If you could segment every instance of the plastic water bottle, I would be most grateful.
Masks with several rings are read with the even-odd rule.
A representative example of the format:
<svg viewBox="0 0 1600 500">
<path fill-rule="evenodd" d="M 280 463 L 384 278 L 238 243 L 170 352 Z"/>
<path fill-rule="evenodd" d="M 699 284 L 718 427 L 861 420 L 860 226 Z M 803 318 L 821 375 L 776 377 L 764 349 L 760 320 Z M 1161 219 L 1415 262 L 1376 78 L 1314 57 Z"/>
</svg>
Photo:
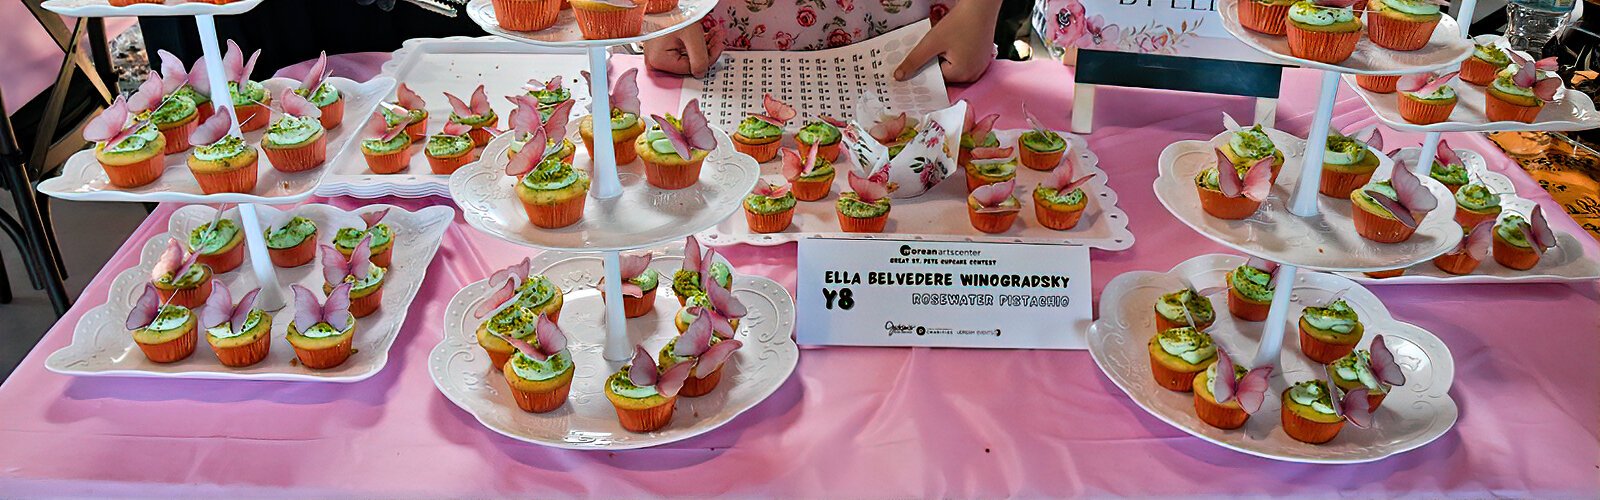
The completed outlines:
<svg viewBox="0 0 1600 500">
<path fill-rule="evenodd" d="M 1507 37 L 1514 48 L 1524 50 L 1536 55 L 1540 53 L 1544 45 L 1556 35 L 1564 25 L 1566 18 L 1574 9 L 1575 0 L 1512 0 L 1507 4 L 1508 24 Z"/>
</svg>

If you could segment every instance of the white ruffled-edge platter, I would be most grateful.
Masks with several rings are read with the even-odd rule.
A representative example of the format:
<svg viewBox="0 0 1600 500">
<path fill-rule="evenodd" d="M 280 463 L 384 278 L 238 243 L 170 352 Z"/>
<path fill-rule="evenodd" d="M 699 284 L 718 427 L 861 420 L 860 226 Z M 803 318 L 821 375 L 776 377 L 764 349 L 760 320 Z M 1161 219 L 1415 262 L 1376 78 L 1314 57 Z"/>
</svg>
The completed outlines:
<svg viewBox="0 0 1600 500">
<path fill-rule="evenodd" d="M 561 10 L 555 25 L 541 30 L 528 32 L 507 30 L 500 27 L 491 0 L 471 0 L 466 7 L 467 16 L 488 33 L 528 44 L 565 47 L 606 47 L 646 41 L 674 32 L 700 20 L 712 11 L 717 5 L 716 0 L 678 0 L 676 8 L 662 13 L 645 15 L 641 34 L 632 37 L 592 40 L 584 38 L 571 8 Z"/>
<path fill-rule="evenodd" d="M 1445 343 L 1424 329 L 1392 318 L 1383 304 L 1369 291 L 1345 278 L 1325 273 L 1302 273 L 1297 276 L 1287 321 L 1297 321 L 1304 304 L 1321 305 L 1338 292 L 1358 313 L 1367 332 L 1358 348 L 1367 349 L 1376 335 L 1381 333 L 1407 377 L 1406 385 L 1394 387 L 1374 415 L 1374 424 L 1364 429 L 1347 424 L 1331 442 L 1316 446 L 1296 441 L 1283 432 L 1280 420 L 1282 392 L 1296 382 L 1316 379 L 1320 365 L 1300 353 L 1293 324 L 1286 328 L 1281 359 L 1273 373 L 1263 406 L 1238 430 L 1222 430 L 1206 424 L 1194 414 L 1193 393 L 1171 391 L 1156 384 L 1151 372 L 1147 343 L 1155 331 L 1153 305 L 1160 295 L 1183 288 L 1177 277 L 1181 275 L 1201 289 L 1223 285 L 1225 273 L 1245 263 L 1245 257 L 1214 254 L 1190 258 L 1167 272 L 1135 271 L 1123 274 L 1109 282 L 1101 295 L 1098 319 L 1088 332 L 1089 350 L 1100 370 L 1144 410 L 1180 430 L 1219 446 L 1251 455 L 1288 462 L 1332 464 L 1371 462 L 1424 446 L 1451 430 L 1460 411 L 1448 392 L 1454 377 L 1454 362 Z M 1212 300 L 1217 319 L 1209 331 L 1218 347 L 1240 362 L 1249 363 L 1261 338 L 1264 323 L 1240 321 L 1227 312 L 1225 296 Z"/>
<path fill-rule="evenodd" d="M 518 180 L 504 173 L 511 136 L 496 137 L 484 148 L 479 160 L 462 167 L 450 179 L 450 194 L 463 213 L 463 218 L 476 229 L 510 242 L 541 249 L 586 251 L 627 250 L 680 240 L 713 226 L 740 209 L 745 196 L 752 191 L 762 168 L 749 156 L 735 151 L 728 134 L 714 129 L 717 144 L 704 161 L 698 182 L 690 187 L 678 190 L 665 190 L 648 185 L 641 159 L 617 168 L 624 193 L 606 201 L 595 198 L 592 184 L 582 219 L 568 227 L 556 229 L 539 228 L 532 224 L 515 192 Z M 592 172 L 592 160 L 580 143 L 573 159 L 574 167 Z"/>
<path fill-rule="evenodd" d="M 164 364 L 148 361 L 136 346 L 123 323 L 149 278 L 150 272 L 170 237 L 186 237 L 192 229 L 213 219 L 215 210 L 198 204 L 178 209 L 169 221 L 169 232 L 149 240 L 143 247 L 139 264 L 116 275 L 105 304 L 94 307 L 76 325 L 70 345 L 49 355 L 45 368 L 57 373 L 80 376 L 331 382 L 357 382 L 377 374 L 388 362 L 390 351 L 446 230 L 454 219 L 454 209 L 437 205 L 412 212 L 384 205 L 371 205 L 353 212 L 322 204 L 309 204 L 285 210 L 262 206 L 262 218 L 273 221 L 287 214 L 309 218 L 318 224 L 317 241 L 331 244 L 339 227 L 363 227 L 359 213 L 391 208 L 384 222 L 393 229 L 397 241 L 385 284 L 381 305 L 375 313 L 356 321 L 355 352 L 345 363 L 330 369 L 316 370 L 300 365 L 285 337 L 286 329 L 294 314 L 292 301 L 273 315 L 271 352 L 259 363 L 238 369 L 222 365 L 204 341 L 185 360 Z M 318 260 L 295 268 L 275 268 L 286 297 L 289 285 L 297 283 L 320 292 L 324 282 Z M 246 262 L 235 270 L 217 275 L 236 299 L 259 285 L 246 255 Z M 238 221 L 237 209 L 230 209 L 225 216 Z"/>
<path fill-rule="evenodd" d="M 1292 56 L 1286 37 L 1255 32 L 1241 26 L 1237 12 L 1237 2 L 1249 0 L 1222 0 L 1216 4 L 1216 9 L 1221 15 L 1223 27 L 1232 35 L 1247 45 L 1272 57 L 1307 68 L 1350 74 L 1369 75 L 1394 75 L 1416 73 L 1453 67 L 1469 56 L 1473 49 L 1473 43 L 1462 37 L 1457 21 L 1449 15 L 1442 15 L 1426 46 L 1414 51 L 1399 51 L 1383 48 L 1370 41 L 1364 33 L 1353 54 L 1340 64 L 1330 64 Z"/>
<path fill-rule="evenodd" d="M 973 229 L 966 216 L 968 192 L 965 188 L 965 174 L 959 170 L 929 192 L 915 198 L 895 199 L 888 226 L 883 234 L 856 234 L 840 232 L 835 204 L 840 193 L 849 189 L 844 174 L 836 175 L 833 189 L 824 200 L 798 203 L 792 225 L 783 232 L 764 234 L 751 232 L 742 214 L 731 217 L 699 235 L 701 242 L 711 245 L 747 244 L 761 246 L 772 246 L 820 235 L 831 237 L 946 240 L 1071 244 L 1113 251 L 1125 250 L 1133 245 L 1135 236 L 1129 231 L 1126 212 L 1117 206 L 1118 195 L 1108 184 L 1108 176 L 1098 165 L 1098 158 L 1082 137 L 1066 132 L 1056 132 L 1068 139 L 1076 176 L 1095 175 L 1083 188 L 1091 200 L 1078 226 L 1067 231 L 1056 231 L 1039 225 L 1034 215 L 1032 189 L 1048 177 L 1048 173 L 1019 166 L 1017 170 L 1017 198 L 1023 202 L 1023 210 L 1010 230 L 1002 234 L 986 234 Z M 995 130 L 1002 145 L 1013 145 L 1025 129 Z M 782 162 L 768 162 L 763 173 L 770 178 L 781 177 Z M 840 168 L 850 165 L 841 158 Z"/>
<path fill-rule="evenodd" d="M 544 415 L 524 412 L 514 402 L 501 373 L 494 369 L 474 336 L 478 323 L 469 312 L 492 291 L 485 280 L 466 285 L 447 305 L 442 341 L 430 352 L 428 368 L 436 386 L 452 402 L 476 418 L 484 427 L 516 440 L 558 448 L 596 450 L 636 449 L 675 442 L 714 430 L 768 398 L 789 378 L 798 363 L 799 351 L 792 338 L 795 318 L 793 299 L 782 286 L 764 277 L 735 274 L 731 290 L 750 310 L 735 336 L 745 344 L 726 362 L 720 385 L 706 396 L 678 398 L 671 423 L 655 432 L 635 433 L 621 429 L 614 408 L 604 394 L 604 381 L 624 363 L 604 360 L 604 303 L 596 287 L 603 272 L 600 255 L 545 252 L 534 258 L 532 269 L 548 277 L 566 293 L 560 324 L 568 336 L 575 372 L 567 404 Z M 667 278 L 681 265 L 681 247 L 657 248 L 651 267 L 665 276 L 657 291 L 654 311 L 628 321 L 629 341 L 654 353 L 678 334 L 672 320 L 679 307 Z"/>
<path fill-rule="evenodd" d="M 1414 234 L 1405 242 L 1390 244 L 1372 242 L 1357 234 L 1352 217 L 1353 204 L 1347 199 L 1337 199 L 1317 194 L 1318 216 L 1306 218 L 1295 215 L 1288 210 L 1292 194 L 1303 171 L 1305 140 L 1275 129 L 1264 129 L 1284 154 L 1285 162 L 1269 196 L 1255 214 L 1243 220 L 1223 220 L 1202 211 L 1194 182 L 1195 174 L 1216 163 L 1214 149 L 1227 141 L 1230 133 L 1225 132 L 1208 141 L 1178 141 L 1165 148 L 1158 160 L 1159 175 L 1153 185 L 1157 198 L 1177 219 L 1212 240 L 1241 252 L 1277 262 L 1320 271 L 1374 271 L 1404 267 L 1431 259 L 1448 251 L 1460 240 L 1460 230 L 1452 218 L 1453 197 L 1446 187 L 1426 176 L 1419 176 L 1421 181 L 1437 197 L 1439 207 L 1425 216 Z M 1387 179 L 1393 167 L 1393 161 L 1383 157 L 1372 179 Z"/>
<path fill-rule="evenodd" d="M 154 3 L 141 3 L 125 6 L 113 6 L 106 0 L 47 0 L 42 3 L 42 7 L 58 14 L 75 17 L 121 17 L 144 16 L 239 15 L 252 10 L 264 0 L 235 0 L 221 5 L 193 0 L 166 0 Z"/>
<path fill-rule="evenodd" d="M 347 98 L 345 119 L 327 133 L 327 163 L 302 172 L 287 173 L 276 170 L 265 153 L 258 154 L 258 182 L 254 192 L 204 194 L 187 165 L 188 151 L 166 155 L 164 174 L 154 182 L 137 188 L 125 189 L 110 185 L 104 170 L 96 159 L 92 148 L 75 153 L 67 161 L 59 176 L 41 181 L 39 190 L 52 197 L 81 201 L 293 204 L 309 199 L 332 165 L 349 155 L 360 156 L 358 135 L 366 117 L 370 116 L 382 100 L 392 93 L 395 86 L 394 79 L 380 76 L 362 84 L 338 76 L 327 80 Z M 289 78 L 273 78 L 263 82 L 269 93 L 276 94 L 299 83 Z M 266 127 L 245 134 L 246 141 L 258 148 Z"/>
<path fill-rule="evenodd" d="M 1594 102 L 1588 95 L 1570 88 L 1561 89 L 1554 99 L 1545 104 L 1533 123 L 1510 121 L 1489 121 L 1486 115 L 1487 88 L 1457 79 L 1450 84 L 1458 96 L 1457 104 L 1447 121 L 1426 125 L 1408 123 L 1399 113 L 1399 93 L 1382 94 L 1361 88 L 1352 75 L 1344 75 L 1345 82 L 1373 111 L 1384 124 L 1396 130 L 1421 132 L 1492 131 L 1568 131 L 1585 130 L 1600 127 L 1600 112 L 1596 111 Z M 1496 35 L 1480 35 L 1473 40 L 1479 44 L 1491 44 L 1506 50 L 1512 50 L 1504 37 Z M 1517 51 L 1526 57 L 1528 53 Z"/>
<path fill-rule="evenodd" d="M 381 74 L 407 85 L 428 103 L 430 135 L 441 130 L 449 115 L 450 108 L 443 91 L 466 99 L 477 85 L 483 84 L 504 126 L 512 106 L 502 96 L 522 94 L 521 87 L 531 78 L 547 79 L 561 75 L 575 102 L 571 128 L 575 130 L 576 118 L 585 113 L 590 97 L 578 70 L 589 66 L 583 51 L 573 48 L 538 47 L 493 36 L 477 37 L 423 38 L 407 40 L 382 67 Z M 371 171 L 362 155 L 346 155 L 330 165 L 329 171 L 316 191 L 318 196 L 350 196 L 360 198 L 449 196 L 449 174 L 433 174 L 419 144 L 406 171 L 393 174 L 378 174 Z M 394 100 L 392 92 L 385 100 Z"/>
<path fill-rule="evenodd" d="M 1487 258 L 1470 274 L 1454 275 L 1441 271 L 1429 261 L 1409 267 L 1402 276 L 1386 278 L 1373 278 L 1360 273 L 1338 273 L 1363 285 L 1386 284 L 1540 283 L 1561 282 L 1584 282 L 1600 280 L 1600 259 L 1585 250 L 1578 237 L 1568 232 L 1552 227 L 1557 239 L 1556 247 L 1542 255 L 1539 262 L 1532 270 L 1520 271 L 1504 267 Z M 1471 176 L 1501 195 L 1502 217 L 1514 213 L 1527 217 L 1537 202 L 1516 195 L 1514 184 L 1505 175 L 1489 170 L 1483 156 L 1472 150 L 1456 149 Z M 1401 149 L 1395 156 L 1407 161 L 1413 161 L 1419 152 L 1417 147 Z"/>
</svg>

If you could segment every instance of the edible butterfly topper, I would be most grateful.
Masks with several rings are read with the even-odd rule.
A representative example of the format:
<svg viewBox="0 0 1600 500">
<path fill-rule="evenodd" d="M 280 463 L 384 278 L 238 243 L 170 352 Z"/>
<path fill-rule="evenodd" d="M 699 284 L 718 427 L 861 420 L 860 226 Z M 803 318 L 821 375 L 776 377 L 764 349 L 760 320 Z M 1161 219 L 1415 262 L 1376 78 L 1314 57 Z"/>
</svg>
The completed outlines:
<svg viewBox="0 0 1600 500">
<path fill-rule="evenodd" d="M 144 81 L 132 95 L 127 100 L 130 112 L 136 115 L 155 110 L 165 104 L 163 97 L 165 85 L 161 76 L 154 71 L 150 71 Z"/>
<path fill-rule="evenodd" d="M 566 350 L 567 337 L 557 324 L 542 312 L 537 318 L 534 330 L 537 344 L 532 344 L 513 336 L 501 333 L 494 333 L 500 338 L 510 344 L 519 352 L 537 361 L 541 362 Z"/>
<path fill-rule="evenodd" d="M 1098 174 L 1093 173 L 1080 177 L 1075 178 L 1075 162 L 1071 160 L 1071 156 L 1063 156 L 1062 163 L 1050 171 L 1047 177 L 1040 185 L 1054 189 L 1061 194 L 1069 193 L 1083 186 Z"/>
<path fill-rule="evenodd" d="M 713 344 L 713 321 L 705 316 L 700 316 L 693 321 L 684 333 L 675 340 L 672 352 L 673 356 L 693 358 L 691 375 L 700 378 L 706 377 L 721 367 L 742 344 L 739 340 L 725 339 Z"/>
<path fill-rule="evenodd" d="M 511 157 L 505 168 L 505 173 L 509 176 L 520 177 L 532 171 L 547 157 L 559 152 L 561 148 L 550 148 L 543 128 L 535 128 L 522 148 Z"/>
<path fill-rule="evenodd" d="M 1465 166 L 1464 162 L 1455 149 L 1451 148 L 1446 139 L 1441 139 L 1437 146 L 1434 161 L 1446 167 L 1453 166 Z"/>
<path fill-rule="evenodd" d="M 1370 390 L 1364 387 L 1345 392 L 1334 383 L 1331 373 L 1333 367 L 1325 365 L 1320 370 L 1314 369 L 1318 374 L 1319 380 L 1330 393 L 1330 405 L 1336 414 L 1359 428 L 1369 428 L 1373 422 L 1373 410 L 1367 399 Z"/>
<path fill-rule="evenodd" d="M 763 101 L 764 114 L 753 114 L 752 117 L 767 123 L 781 128 L 790 120 L 794 118 L 797 114 L 795 108 L 774 98 L 769 94 L 764 94 Z"/>
<path fill-rule="evenodd" d="M 548 80 L 540 80 L 537 78 L 530 78 L 521 88 L 527 92 L 550 91 L 562 90 L 563 86 L 562 77 L 558 75 L 552 77 Z"/>
<path fill-rule="evenodd" d="M 386 118 L 379 114 L 373 114 L 363 127 L 361 133 L 361 137 L 369 139 L 376 139 L 383 143 L 387 143 L 400 136 L 404 131 L 408 123 L 402 122 L 391 125 Z"/>
<path fill-rule="evenodd" d="M 653 260 L 653 254 L 645 250 L 645 252 L 635 252 L 623 253 L 619 255 L 619 274 L 622 280 L 621 290 L 624 295 L 639 298 L 644 296 L 644 289 L 631 281 L 648 272 L 650 264 Z"/>
<path fill-rule="evenodd" d="M 1247 261 L 1245 265 L 1252 268 L 1259 270 L 1269 275 L 1274 275 L 1279 266 L 1278 263 L 1257 257 L 1251 256 Z"/>
<path fill-rule="evenodd" d="M 535 97 L 524 95 L 506 97 L 517 107 L 508 115 L 511 126 L 516 138 L 527 137 L 537 128 L 543 128 L 547 142 L 553 140 L 557 141 L 564 140 L 574 101 L 570 100 L 563 101 L 551 108 L 550 117 L 546 120 L 538 110 L 539 103 Z"/>
<path fill-rule="evenodd" d="M 691 99 L 685 106 L 681 116 L 675 121 L 660 115 L 651 115 L 657 125 L 672 145 L 676 154 L 682 158 L 689 158 L 694 151 L 710 151 L 715 149 L 717 145 L 716 139 L 705 116 L 700 108 L 698 99 Z"/>
<path fill-rule="evenodd" d="M 782 161 L 782 171 L 785 178 L 791 181 L 812 173 L 817 165 L 817 153 L 820 148 L 813 147 L 808 149 L 806 156 L 802 159 L 798 151 L 790 148 L 784 148 L 780 150 Z"/>
<path fill-rule="evenodd" d="M 273 102 L 278 111 L 285 115 L 301 118 L 319 118 L 321 115 L 321 111 L 318 107 L 302 96 L 294 92 L 293 89 L 284 89 L 278 99 Z"/>
<path fill-rule="evenodd" d="M 622 73 L 610 84 L 608 93 L 611 109 L 617 110 L 636 115 L 641 112 L 641 102 L 639 96 L 639 87 L 637 82 L 638 68 L 632 68 Z M 587 71 L 582 71 L 581 74 L 586 82 L 590 82 L 592 88 L 591 74 Z M 591 114 L 594 114 L 592 102 L 590 108 Z"/>
<path fill-rule="evenodd" d="M 171 280 L 175 281 L 187 274 L 198 258 L 198 253 L 187 251 L 177 239 L 169 239 L 163 252 L 151 271 L 151 280 L 156 281 L 170 277 Z"/>
<path fill-rule="evenodd" d="M 1518 71 L 1513 77 L 1513 83 L 1519 87 L 1532 89 L 1535 96 L 1542 100 L 1552 100 L 1562 87 L 1560 76 L 1551 76 L 1540 78 L 1540 71 L 1549 72 L 1559 68 L 1555 57 L 1549 57 L 1535 61 L 1531 61 L 1513 49 L 1507 51 L 1514 63 L 1518 65 Z"/>
<path fill-rule="evenodd" d="M 370 233 L 387 215 L 390 211 L 389 207 L 360 213 L 359 216 L 363 221 L 365 225 L 365 230 Z"/>
<path fill-rule="evenodd" d="M 103 143 L 107 149 L 116 146 L 150 123 L 148 119 L 142 120 L 135 120 L 127 102 L 123 96 L 118 96 L 114 102 L 102 113 L 89 121 L 85 126 L 82 136 L 87 140 Z"/>
<path fill-rule="evenodd" d="M 676 396 L 693 369 L 693 363 L 678 363 L 663 373 L 659 372 L 653 356 L 641 345 L 637 345 L 628 373 L 629 380 L 635 387 L 654 387 L 660 395 L 670 398 Z"/>
<path fill-rule="evenodd" d="M 888 169 L 880 170 L 868 177 L 862 177 L 852 168 L 848 173 L 848 182 L 852 190 L 863 203 L 874 203 L 889 196 L 888 181 Z"/>
<path fill-rule="evenodd" d="M 900 112 L 898 114 L 880 118 L 873 124 L 869 130 L 869 135 L 880 143 L 886 144 L 894 142 L 903 134 L 909 125 L 909 118 L 906 112 Z"/>
<path fill-rule="evenodd" d="M 1398 364 L 1394 355 L 1387 345 L 1382 334 L 1378 334 L 1373 339 L 1369 353 L 1369 368 L 1376 378 L 1383 383 L 1393 386 L 1404 386 L 1407 380 L 1403 368 Z"/>
<path fill-rule="evenodd" d="M 1410 228 L 1416 228 L 1427 213 L 1437 207 L 1439 201 L 1421 182 L 1411 170 L 1413 162 L 1396 159 L 1389 184 L 1398 195 L 1393 199 L 1386 194 L 1373 190 L 1365 190 L 1367 194 L 1395 216 L 1398 221 Z"/>
<path fill-rule="evenodd" d="M 1383 151 L 1383 138 L 1379 129 L 1378 125 L 1375 123 L 1358 129 L 1348 134 L 1340 133 L 1363 144 L 1372 150 Z"/>
<path fill-rule="evenodd" d="M 133 305 L 125 322 L 125 328 L 130 331 L 148 327 L 159 315 L 161 309 L 165 307 L 171 300 L 170 296 L 166 301 L 162 301 L 159 293 L 153 284 L 146 283 L 140 296 Z"/>
<path fill-rule="evenodd" d="M 230 136 L 230 131 L 233 125 L 233 118 L 231 113 L 214 113 L 191 132 L 189 140 L 192 144 L 201 145 L 211 145 L 217 143 Z"/>
<path fill-rule="evenodd" d="M 1482 261 L 1490 256 L 1492 246 L 1494 221 L 1488 220 L 1479 223 L 1466 233 L 1449 254 L 1467 253 L 1473 260 Z"/>
<path fill-rule="evenodd" d="M 261 52 L 260 48 L 253 52 L 246 61 L 240 48 L 233 40 L 227 40 L 227 48 L 223 60 L 225 75 L 229 81 L 233 82 L 242 90 L 247 83 Z"/>
<path fill-rule="evenodd" d="M 1219 148 L 1214 149 L 1216 160 L 1216 168 L 1218 175 L 1218 187 L 1224 196 L 1231 198 L 1244 197 L 1257 202 L 1263 201 L 1268 197 L 1272 185 L 1271 178 L 1271 165 L 1275 159 L 1271 154 L 1251 162 L 1245 173 L 1241 175 L 1236 164 Z"/>
<path fill-rule="evenodd" d="M 426 102 L 421 96 L 409 88 L 405 83 L 400 83 L 396 91 L 396 104 L 408 110 L 422 110 L 426 108 Z"/>
<path fill-rule="evenodd" d="M 335 330 L 342 331 L 348 329 L 353 321 L 350 311 L 351 302 L 350 295 L 352 287 L 351 283 L 341 283 L 331 289 L 326 302 L 319 301 L 316 294 L 300 284 L 291 285 L 295 298 L 294 326 L 303 331 L 319 323 L 326 323 Z"/>
<path fill-rule="evenodd" d="M 496 287 L 486 299 L 475 307 L 473 311 L 474 318 L 479 319 L 498 312 L 508 305 L 514 303 L 511 299 L 516 295 L 516 291 L 522 282 L 528 278 L 531 270 L 531 260 L 526 257 L 516 264 L 495 271 L 487 280 L 488 285 Z"/>
<path fill-rule="evenodd" d="M 470 96 L 470 104 L 448 92 L 443 92 L 451 106 L 452 114 L 458 118 L 489 116 L 493 111 L 489 102 L 484 85 L 480 84 Z"/>
<path fill-rule="evenodd" d="M 325 243 L 318 246 L 325 281 L 330 284 L 344 283 L 346 277 L 353 277 L 358 281 L 369 276 L 372 270 L 370 241 L 371 236 L 367 235 L 357 244 L 348 259 L 333 246 Z"/>
<path fill-rule="evenodd" d="M 975 147 L 983 145 L 988 136 L 993 130 L 994 124 L 999 117 L 998 113 L 987 115 L 981 118 L 976 118 L 973 108 L 969 106 L 964 114 L 963 127 L 964 134 L 972 139 L 972 142 Z"/>
<path fill-rule="evenodd" d="M 326 79 L 332 73 L 327 68 L 327 56 L 325 51 L 322 51 L 314 64 L 310 67 L 305 76 L 300 81 L 298 89 L 309 95 L 319 89 Z"/>
<path fill-rule="evenodd" d="M 710 307 L 691 307 L 689 312 L 698 316 L 711 317 L 713 331 L 721 338 L 732 338 L 735 332 L 730 322 L 735 319 L 744 317 L 747 313 L 747 307 L 735 297 L 730 289 L 722 287 L 715 279 L 710 271 L 710 259 L 702 260 L 701 283 Z"/>
<path fill-rule="evenodd" d="M 1411 74 L 1403 76 L 1397 81 L 1396 89 L 1420 95 L 1428 95 L 1432 94 L 1458 76 L 1459 71 L 1442 74 L 1437 74 L 1430 72 Z"/>
<path fill-rule="evenodd" d="M 158 50 L 157 54 L 161 62 L 161 71 L 163 83 L 176 81 L 186 83 L 199 94 L 209 96 L 210 94 L 209 80 L 206 76 L 203 59 L 197 61 L 192 69 L 186 69 L 182 61 L 175 55 L 165 50 Z M 166 91 L 170 93 L 177 89 Z"/>
<path fill-rule="evenodd" d="M 1241 378 L 1235 378 L 1236 371 L 1230 356 L 1223 350 L 1217 349 L 1216 375 L 1210 379 L 1210 389 L 1217 403 L 1226 403 L 1236 399 L 1246 413 L 1253 414 L 1259 410 L 1264 400 L 1273 366 L 1267 365 L 1250 370 Z"/>
<path fill-rule="evenodd" d="M 219 280 L 213 279 L 212 284 L 213 292 L 199 311 L 199 323 L 202 328 L 207 329 L 226 326 L 231 334 L 240 334 L 248 317 L 254 306 L 260 288 L 253 289 L 242 296 L 237 305 L 233 302 L 230 293 L 225 285 Z"/>
<path fill-rule="evenodd" d="M 784 197 L 790 193 L 791 186 L 786 180 L 778 179 L 775 183 L 765 178 L 760 178 L 752 192 L 755 194 L 771 199 L 779 199 Z"/>
<path fill-rule="evenodd" d="M 979 205 L 975 212 L 990 214 L 1014 213 L 1020 211 L 1020 204 L 1007 205 L 1006 202 L 1014 198 L 1015 182 L 1014 178 L 1001 182 L 982 185 L 975 189 L 971 194 L 972 199 Z"/>
<path fill-rule="evenodd" d="M 1540 251 L 1546 251 L 1556 246 L 1556 239 L 1540 206 L 1536 203 L 1526 220 L 1516 221 L 1516 229 L 1522 232 L 1526 240 L 1537 246 Z"/>
</svg>

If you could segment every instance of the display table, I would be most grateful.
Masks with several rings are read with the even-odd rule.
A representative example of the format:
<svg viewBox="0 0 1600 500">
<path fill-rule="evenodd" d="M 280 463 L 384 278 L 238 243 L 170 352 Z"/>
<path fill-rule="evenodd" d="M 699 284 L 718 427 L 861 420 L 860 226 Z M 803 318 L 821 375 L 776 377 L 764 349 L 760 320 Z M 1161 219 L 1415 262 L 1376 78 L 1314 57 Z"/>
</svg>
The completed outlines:
<svg viewBox="0 0 1600 500">
<path fill-rule="evenodd" d="M 459 224 L 450 228 L 385 369 L 371 380 L 349 384 L 73 378 L 44 371 L 44 357 L 65 345 L 83 311 L 104 301 L 112 274 L 135 263 L 134 249 L 165 227 L 173 205 L 162 205 L 132 238 L 0 389 L 0 489 L 10 495 L 327 497 L 642 496 L 853 496 L 1289 495 L 1593 497 L 1600 488 L 1600 341 L 1600 293 L 1594 284 L 1373 286 L 1394 316 L 1437 333 L 1457 356 L 1453 397 L 1462 408 L 1456 429 L 1426 447 L 1379 462 L 1341 467 L 1272 462 L 1206 444 L 1147 415 L 1102 376 L 1085 351 L 805 348 L 796 375 L 768 401 L 719 430 L 672 445 L 626 452 L 575 452 L 538 447 L 504 438 L 484 428 L 438 393 L 426 371 L 426 357 L 439 338 L 445 303 L 459 288 L 529 253 Z M 1138 243 L 1127 252 L 1092 252 L 1095 294 L 1115 275 L 1134 269 L 1162 270 L 1195 255 L 1223 250 L 1172 219 L 1150 192 L 1160 148 L 1176 140 L 1209 138 L 1218 131 L 1220 111 L 1247 117 L 1254 103 L 1242 98 L 1106 87 L 1090 143 L 1120 196 Z M 1020 111 L 1023 100 L 1051 126 L 1066 128 L 1070 69 L 1042 61 L 995 64 L 981 82 L 950 94 L 973 102 L 980 113 L 1001 112 L 1000 128 L 1025 126 Z M 796 246 L 725 248 L 740 273 L 766 275 L 793 289 Z M 1314 72 L 1286 71 L 1278 127 L 1303 134 L 1310 118 Z M 1540 199 L 1557 227 L 1578 232 L 1537 187 L 1483 137 L 1460 135 L 1451 144 L 1486 153 L 1494 170 L 1507 169 L 1522 195 Z M 642 82 L 646 111 L 661 112 L 678 105 L 672 81 L 656 74 L 653 83 Z M 1347 89 L 1337 108 L 1337 127 L 1374 118 Z M 449 200 L 380 200 L 414 210 Z M 1417 143 L 1421 135 L 1394 134 L 1386 141 L 1394 147 Z M 333 205 L 356 206 L 360 201 L 335 198 Z M 617 57 L 622 70 L 639 60 Z"/>
</svg>

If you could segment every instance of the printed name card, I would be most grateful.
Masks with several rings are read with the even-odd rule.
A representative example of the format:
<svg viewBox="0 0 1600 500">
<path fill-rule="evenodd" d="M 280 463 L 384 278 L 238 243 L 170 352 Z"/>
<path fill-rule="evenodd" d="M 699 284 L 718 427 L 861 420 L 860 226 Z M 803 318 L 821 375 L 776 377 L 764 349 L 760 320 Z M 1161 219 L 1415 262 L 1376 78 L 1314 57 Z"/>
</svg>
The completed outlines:
<svg viewBox="0 0 1600 500">
<path fill-rule="evenodd" d="M 902 240 L 809 238 L 799 241 L 797 297 L 799 343 L 821 345 L 1082 349 L 1092 317 L 1089 253 L 1087 247 L 1045 244 L 945 242 Z"/>
</svg>

